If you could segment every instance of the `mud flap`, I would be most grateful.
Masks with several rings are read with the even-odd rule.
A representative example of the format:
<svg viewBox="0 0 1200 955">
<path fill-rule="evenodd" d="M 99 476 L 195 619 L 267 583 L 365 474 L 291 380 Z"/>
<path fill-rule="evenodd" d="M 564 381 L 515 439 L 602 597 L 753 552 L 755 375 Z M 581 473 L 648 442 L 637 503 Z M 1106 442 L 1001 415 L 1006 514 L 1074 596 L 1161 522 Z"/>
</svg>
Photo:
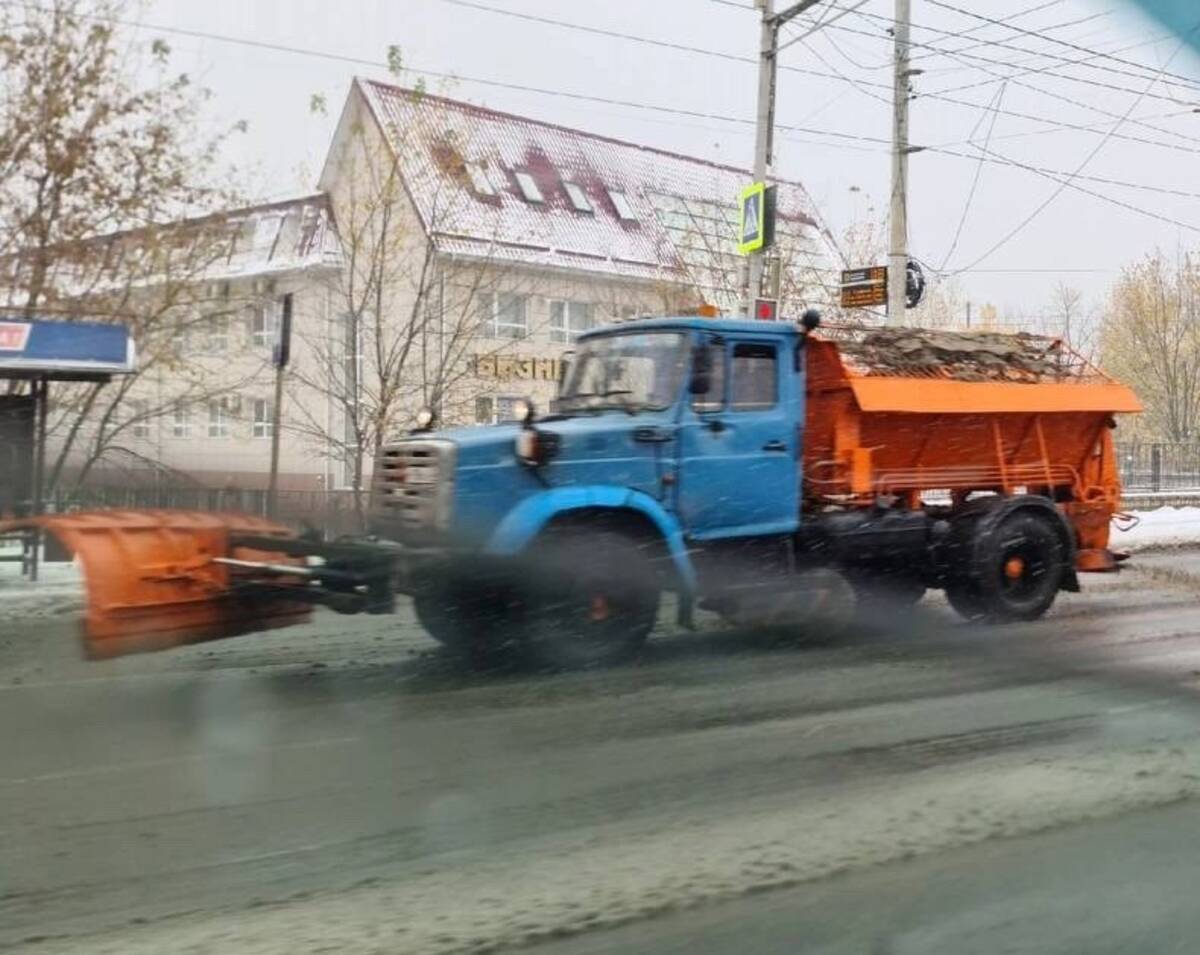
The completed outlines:
<svg viewBox="0 0 1200 955">
<path fill-rule="evenodd" d="M 255 580 L 213 558 L 233 558 L 250 561 L 268 560 L 278 565 L 300 565 L 302 561 L 285 553 L 231 546 L 231 536 L 287 539 L 295 536 L 287 528 L 252 516 L 164 510 L 128 511 L 117 510 L 51 515 L 0 524 L 0 532 L 37 527 L 53 535 L 79 562 L 83 572 L 87 599 L 82 628 L 83 651 L 89 659 L 104 659 L 303 623 L 310 617 L 310 604 L 280 596 L 289 582 L 276 579 L 270 593 L 255 589 Z"/>
</svg>

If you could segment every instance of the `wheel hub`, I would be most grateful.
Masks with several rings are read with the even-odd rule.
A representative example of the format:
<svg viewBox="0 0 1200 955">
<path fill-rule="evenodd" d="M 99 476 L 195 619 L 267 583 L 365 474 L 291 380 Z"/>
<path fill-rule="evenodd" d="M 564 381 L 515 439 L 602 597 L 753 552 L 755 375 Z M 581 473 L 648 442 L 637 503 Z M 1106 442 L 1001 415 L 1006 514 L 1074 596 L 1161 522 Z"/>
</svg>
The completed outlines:
<svg viewBox="0 0 1200 955">
<path fill-rule="evenodd" d="M 1004 563 L 1004 572 L 1006 577 L 1010 580 L 1019 580 L 1025 572 L 1026 566 L 1024 559 L 1018 556 L 1012 556 Z"/>
<path fill-rule="evenodd" d="M 607 598 L 603 595 L 598 594 L 592 596 L 589 608 L 589 619 L 593 622 L 603 622 L 609 619 L 611 615 L 611 608 Z"/>
</svg>

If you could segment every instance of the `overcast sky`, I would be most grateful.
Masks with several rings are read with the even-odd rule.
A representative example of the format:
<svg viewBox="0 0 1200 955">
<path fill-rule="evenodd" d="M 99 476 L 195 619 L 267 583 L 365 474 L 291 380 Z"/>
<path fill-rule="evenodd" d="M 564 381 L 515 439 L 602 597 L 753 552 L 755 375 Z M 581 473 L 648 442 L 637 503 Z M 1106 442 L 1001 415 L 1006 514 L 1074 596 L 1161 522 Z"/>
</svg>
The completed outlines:
<svg viewBox="0 0 1200 955">
<path fill-rule="evenodd" d="M 912 0 L 914 53 L 912 143 L 935 148 L 911 157 L 910 248 L 928 267 L 953 274 L 977 307 L 989 301 L 1013 317 L 1037 315 L 1060 278 L 1099 302 L 1120 266 L 1158 247 L 1200 247 L 1200 57 L 1119 0 Z M 231 148 L 231 159 L 253 171 L 253 189 L 266 196 L 311 189 L 353 75 L 390 78 L 383 64 L 389 44 L 402 48 L 410 82 L 422 76 L 431 90 L 496 108 L 746 167 L 751 163 L 756 77 L 754 64 L 759 24 L 748 0 L 477 0 L 276 0 L 148 0 L 144 23 L 310 51 L 292 52 L 144 29 L 143 39 L 164 34 L 176 52 L 176 62 L 212 88 L 215 118 L 248 120 L 250 131 Z M 836 235 L 852 220 L 885 213 L 889 184 L 891 1 L 859 0 L 824 0 L 785 33 L 786 40 L 807 32 L 823 16 L 829 23 L 781 52 L 777 114 L 779 135 L 776 172 L 804 183 Z M 694 49 L 676 49 L 489 12 L 480 5 Z M 328 116 L 309 111 L 314 93 L 327 98 Z M 1053 171 L 1039 174 L 1006 162 Z M 1078 171 L 1071 188 L 1059 183 Z"/>
</svg>

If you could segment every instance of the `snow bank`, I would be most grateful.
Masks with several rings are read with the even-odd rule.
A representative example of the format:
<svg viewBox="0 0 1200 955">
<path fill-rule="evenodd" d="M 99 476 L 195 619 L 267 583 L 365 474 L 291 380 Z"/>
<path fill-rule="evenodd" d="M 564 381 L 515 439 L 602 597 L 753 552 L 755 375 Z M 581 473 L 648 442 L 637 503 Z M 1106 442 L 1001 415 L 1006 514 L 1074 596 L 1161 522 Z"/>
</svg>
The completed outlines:
<svg viewBox="0 0 1200 955">
<path fill-rule="evenodd" d="M 1195 506 L 1173 507 L 1169 506 L 1151 510 L 1132 512 L 1133 521 L 1128 524 L 1116 521 L 1111 537 L 1110 545 L 1114 550 L 1132 552 L 1149 548 L 1170 547 L 1200 546 L 1200 507 Z"/>
<path fill-rule="evenodd" d="M 31 582 L 21 574 L 21 565 L 17 562 L 0 562 L 0 621 L 7 620 L 50 617 L 80 613 L 84 605 L 82 573 L 74 563 L 53 563 L 40 565 L 38 582 Z"/>
</svg>

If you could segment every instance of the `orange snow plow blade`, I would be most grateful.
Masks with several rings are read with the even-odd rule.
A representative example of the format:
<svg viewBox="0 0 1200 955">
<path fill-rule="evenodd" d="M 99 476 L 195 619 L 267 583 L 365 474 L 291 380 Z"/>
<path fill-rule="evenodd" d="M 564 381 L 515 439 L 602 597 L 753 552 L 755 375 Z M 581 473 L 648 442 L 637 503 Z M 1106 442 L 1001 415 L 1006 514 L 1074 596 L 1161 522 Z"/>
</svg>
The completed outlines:
<svg viewBox="0 0 1200 955">
<path fill-rule="evenodd" d="M 57 515 L 0 523 L 0 532 L 37 527 L 52 534 L 78 559 L 84 574 L 87 600 L 82 632 L 85 655 L 93 659 L 108 658 L 302 623 L 309 618 L 310 605 L 278 596 L 255 594 L 244 571 L 218 559 L 268 561 L 280 568 L 303 563 L 280 552 L 236 546 L 236 537 L 270 538 L 291 539 L 296 535 L 283 526 L 251 516 L 179 511 L 121 511 L 117 510 Z"/>
</svg>

